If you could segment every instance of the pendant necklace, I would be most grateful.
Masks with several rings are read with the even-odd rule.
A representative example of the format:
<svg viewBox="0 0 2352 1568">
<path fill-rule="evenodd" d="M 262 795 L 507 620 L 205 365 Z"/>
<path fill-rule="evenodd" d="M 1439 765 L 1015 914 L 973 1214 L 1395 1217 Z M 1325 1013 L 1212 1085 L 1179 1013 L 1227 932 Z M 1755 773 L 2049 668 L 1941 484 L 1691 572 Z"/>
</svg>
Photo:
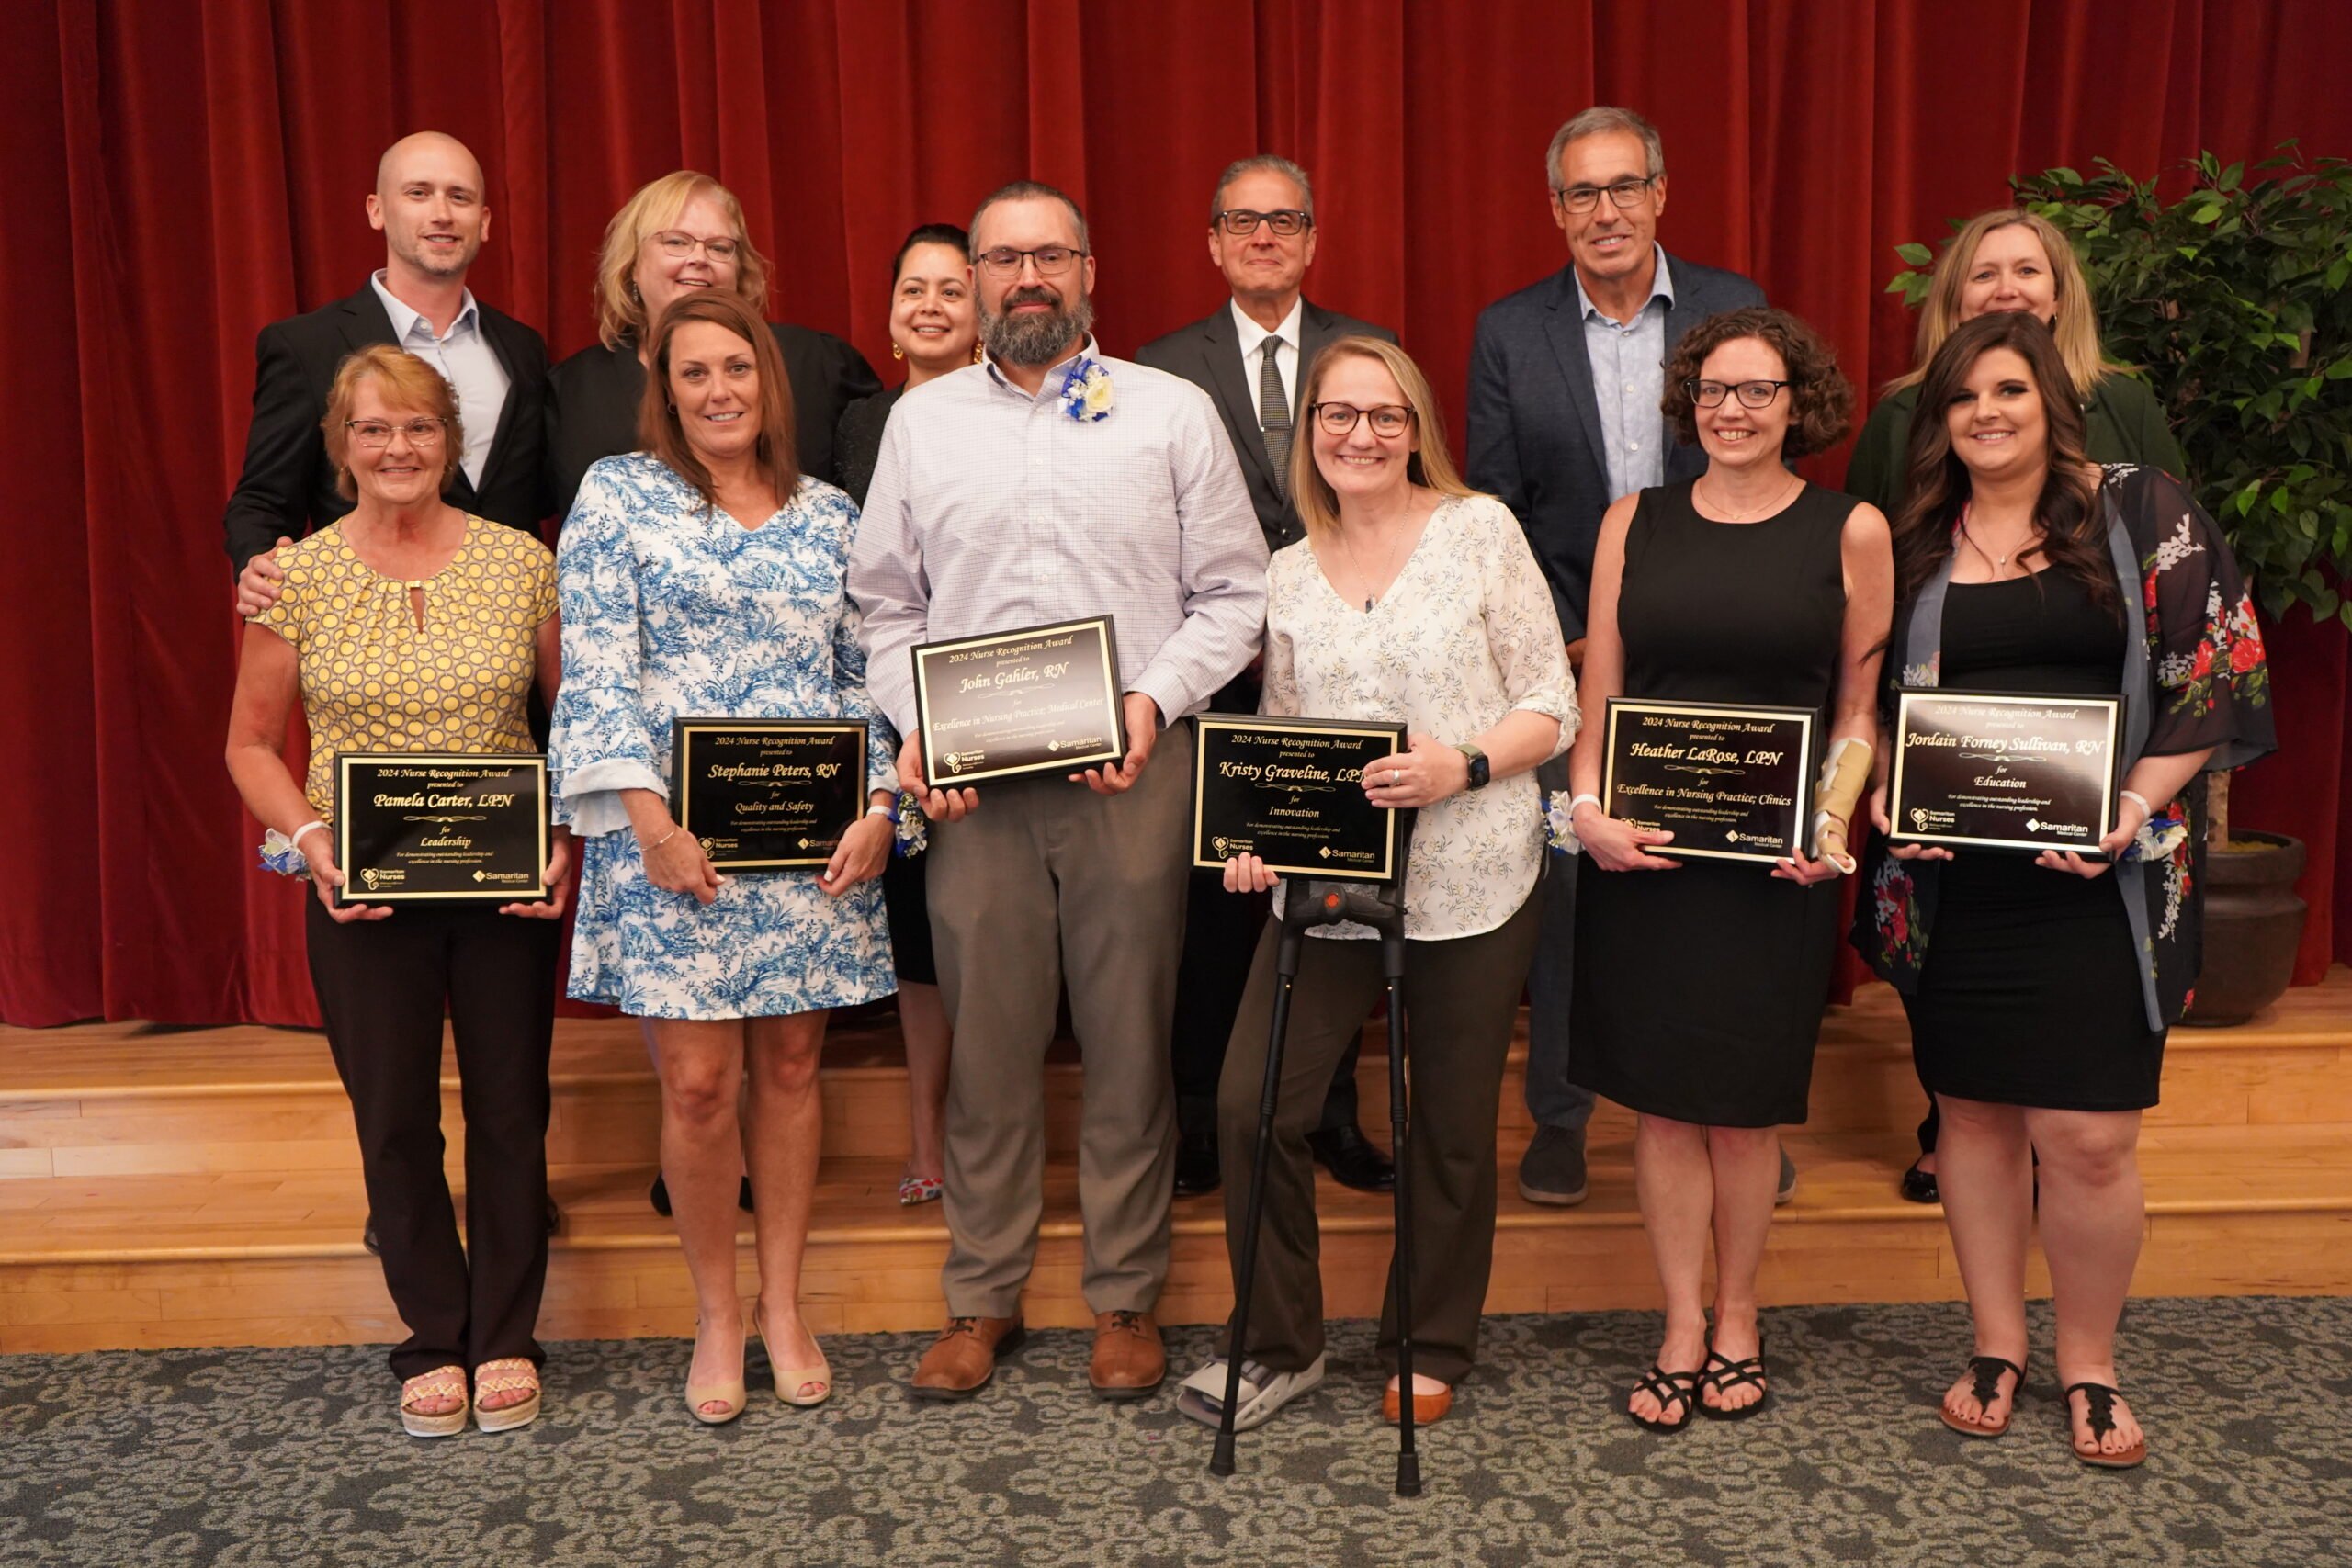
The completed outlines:
<svg viewBox="0 0 2352 1568">
<path fill-rule="evenodd" d="M 1969 525 L 1973 503 L 1964 505 L 1959 525 L 1962 534 L 1982 557 L 1993 564 L 1996 581 L 2006 570 L 2010 559 L 2021 550 L 2030 545 L 2036 536 L 2030 528 L 2027 537 L 2008 552 L 1996 557 L 1975 539 Z"/>
<path fill-rule="evenodd" d="M 1373 581 L 1363 573 L 1361 564 L 1345 530 L 1340 533 L 1340 540 L 1351 565 L 1368 585 Z M 1398 562 L 1398 553 L 1393 545 L 1387 563 L 1391 587 Z M 1376 595 L 1368 589 L 1363 604 L 1363 612 L 1370 613 L 1374 609 Z"/>
</svg>

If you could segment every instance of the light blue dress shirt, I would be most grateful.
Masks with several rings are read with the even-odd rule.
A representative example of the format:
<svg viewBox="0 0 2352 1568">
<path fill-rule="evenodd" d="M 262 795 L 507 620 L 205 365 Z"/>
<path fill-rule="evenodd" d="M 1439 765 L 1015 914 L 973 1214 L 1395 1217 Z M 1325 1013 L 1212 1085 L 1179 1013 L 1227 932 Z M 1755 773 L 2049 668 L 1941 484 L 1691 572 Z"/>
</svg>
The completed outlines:
<svg viewBox="0 0 2352 1568">
<path fill-rule="evenodd" d="M 1603 437 L 1610 497 L 1612 501 L 1664 482 L 1668 436 L 1661 407 L 1664 391 L 1667 317 L 1675 299 L 1666 253 L 1654 243 L 1655 273 L 1652 295 L 1630 322 L 1619 323 L 1593 304 L 1577 277 L 1577 292 Z"/>
<path fill-rule="evenodd" d="M 457 393 L 465 441 L 460 462 L 470 483 L 479 486 L 512 380 L 481 329 L 479 308 L 469 290 L 464 292 L 462 307 L 447 334 L 435 335 L 431 321 L 388 291 L 380 270 L 371 276 L 371 284 L 391 321 L 397 345 L 436 367 Z"/>
</svg>

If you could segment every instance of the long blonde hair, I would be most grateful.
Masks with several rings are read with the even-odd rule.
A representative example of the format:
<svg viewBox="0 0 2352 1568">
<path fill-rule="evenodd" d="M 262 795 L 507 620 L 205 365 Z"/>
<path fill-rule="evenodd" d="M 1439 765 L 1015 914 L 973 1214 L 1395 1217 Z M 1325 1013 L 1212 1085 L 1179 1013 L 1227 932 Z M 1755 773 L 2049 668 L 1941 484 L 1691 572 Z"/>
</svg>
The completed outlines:
<svg viewBox="0 0 2352 1568">
<path fill-rule="evenodd" d="M 2127 367 L 2107 360 L 2100 346 L 2095 301 L 2069 237 L 2047 219 L 2023 209 L 2001 209 L 1979 214 L 1957 231 L 1939 256 L 1918 322 L 1914 368 L 1887 384 L 1888 392 L 1918 384 L 1945 339 L 1960 325 L 1960 297 L 1979 246 L 1987 235 L 2002 228 L 2022 225 L 2040 241 L 2052 271 L 2054 320 L 2052 333 L 2077 398 L 2087 398 L 2104 377 Z"/>
<path fill-rule="evenodd" d="M 1412 410 L 1419 445 L 1408 464 L 1408 479 L 1449 498 L 1475 495 L 1452 464 L 1441 414 L 1430 384 L 1413 359 L 1397 345 L 1370 335 L 1351 335 L 1328 344 L 1317 357 L 1299 393 L 1300 425 L 1289 453 L 1290 490 L 1302 520 L 1310 531 L 1329 531 L 1339 527 L 1339 499 L 1315 462 L 1313 410 L 1328 372 L 1340 359 L 1352 357 L 1373 359 L 1386 367 Z"/>
<path fill-rule="evenodd" d="M 596 289 L 599 339 L 606 348 L 617 349 L 627 338 L 643 342 L 648 325 L 645 305 L 632 276 L 645 238 L 673 226 L 689 201 L 699 195 L 709 194 L 726 212 L 738 246 L 736 291 L 759 313 L 765 310 L 768 264 L 749 240 L 742 208 L 734 195 L 712 177 L 694 170 L 680 170 L 650 182 L 635 192 L 608 222 L 599 256 Z"/>
</svg>

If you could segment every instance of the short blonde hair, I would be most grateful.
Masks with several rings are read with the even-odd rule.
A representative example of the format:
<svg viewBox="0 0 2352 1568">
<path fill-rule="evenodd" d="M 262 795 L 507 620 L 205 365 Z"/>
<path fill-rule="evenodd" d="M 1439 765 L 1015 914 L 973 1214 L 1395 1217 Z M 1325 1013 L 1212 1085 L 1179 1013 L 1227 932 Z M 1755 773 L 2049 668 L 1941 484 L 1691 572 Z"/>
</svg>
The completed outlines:
<svg viewBox="0 0 2352 1568">
<path fill-rule="evenodd" d="M 2105 359 L 2099 340 L 2096 306 L 2075 252 L 2066 234 L 2041 214 L 2019 209 L 2002 209 L 1978 214 L 1957 231 L 1938 260 L 1917 328 L 1914 368 L 1888 384 L 1889 391 L 1920 383 L 1939 348 L 1960 324 L 1960 296 L 1980 244 L 1988 234 L 2004 228 L 2021 225 L 2032 232 L 2042 245 L 2052 271 L 2054 320 L 2052 335 L 2077 397 L 2087 399 L 2104 377 L 2126 367 Z"/>
<path fill-rule="evenodd" d="M 465 440 L 457 394 L 446 377 L 417 355 L 388 344 L 374 344 L 356 351 L 340 362 L 330 389 L 321 428 L 329 459 L 336 470 L 336 492 L 347 501 L 358 498 L 348 463 L 349 434 L 346 425 L 360 384 L 372 378 L 380 383 L 386 401 L 397 409 L 415 409 L 439 420 L 444 427 L 441 491 L 447 492 L 460 471 Z"/>
<path fill-rule="evenodd" d="M 636 191 L 608 222 L 597 266 L 598 335 L 605 347 L 617 349 L 625 340 L 642 341 L 648 326 L 646 309 L 632 275 L 646 238 L 673 227 L 687 204 L 698 195 L 710 195 L 726 212 L 738 247 L 736 291 L 760 314 L 765 310 L 768 263 L 749 239 L 742 207 L 731 191 L 712 177 L 693 170 L 680 170 L 650 182 Z"/>
<path fill-rule="evenodd" d="M 1316 358 L 1298 397 L 1301 439 L 1294 439 L 1289 457 L 1291 493 L 1303 522 L 1310 531 L 1331 531 L 1339 526 L 1339 499 L 1314 459 L 1314 409 L 1327 375 L 1341 359 L 1361 358 L 1377 361 L 1389 371 L 1413 412 L 1419 447 L 1408 463 L 1408 479 L 1447 498 L 1478 494 L 1464 482 L 1452 464 L 1438 404 L 1427 378 L 1411 357 L 1396 344 L 1369 335 L 1351 335 L 1329 344 Z"/>
</svg>

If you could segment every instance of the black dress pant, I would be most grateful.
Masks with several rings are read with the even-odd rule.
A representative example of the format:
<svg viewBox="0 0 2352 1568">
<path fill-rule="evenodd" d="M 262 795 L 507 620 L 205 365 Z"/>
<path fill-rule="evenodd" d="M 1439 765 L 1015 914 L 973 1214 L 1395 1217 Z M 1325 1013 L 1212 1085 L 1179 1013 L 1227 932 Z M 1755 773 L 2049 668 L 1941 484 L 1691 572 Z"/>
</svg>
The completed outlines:
<svg viewBox="0 0 2352 1568">
<path fill-rule="evenodd" d="M 307 900 L 308 960 L 334 1057 L 354 1109 L 366 1186 L 389 1292 L 410 1336 L 390 1353 L 391 1370 L 403 1380 L 453 1362 L 469 1369 L 503 1357 L 544 1358 L 534 1334 L 547 1269 L 545 1137 L 551 1106 L 548 1072 L 560 922 L 500 915 L 492 908 L 401 907 L 389 919 L 337 925 L 313 897 Z M 461 1245 L 445 1170 L 440 1079 L 444 1011 L 454 1028 L 465 1129 L 466 1241 Z"/>
</svg>

